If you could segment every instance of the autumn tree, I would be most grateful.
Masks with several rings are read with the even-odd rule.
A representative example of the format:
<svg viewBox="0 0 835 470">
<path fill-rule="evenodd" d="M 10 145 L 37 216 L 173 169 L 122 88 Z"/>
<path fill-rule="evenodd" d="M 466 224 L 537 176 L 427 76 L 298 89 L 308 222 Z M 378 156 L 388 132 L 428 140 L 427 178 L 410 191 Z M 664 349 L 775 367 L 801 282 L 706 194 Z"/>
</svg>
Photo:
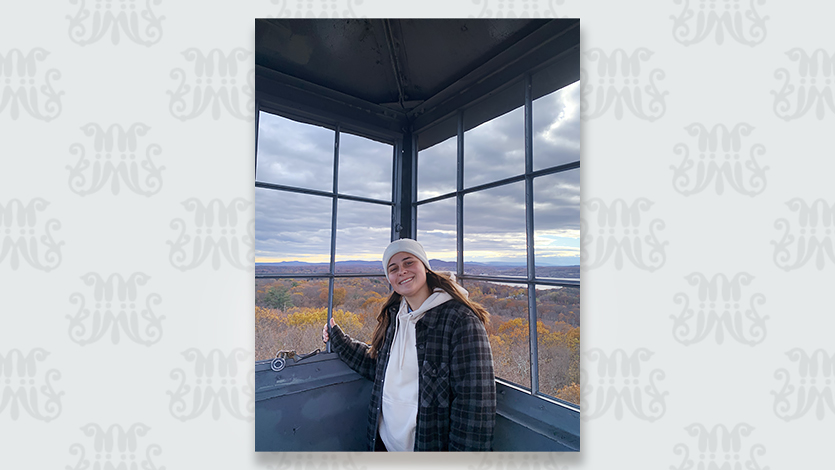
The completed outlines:
<svg viewBox="0 0 835 470">
<path fill-rule="evenodd" d="M 345 300 L 347 292 L 345 288 L 340 287 L 334 288 L 333 297 L 333 306 L 334 308 L 343 304 Z M 328 285 L 319 290 L 319 299 L 326 305 L 328 301 L 329 291 Z"/>
<path fill-rule="evenodd" d="M 268 307 L 278 309 L 285 310 L 288 308 L 293 306 L 293 302 L 287 288 L 282 286 L 278 287 L 271 287 L 273 286 L 267 288 L 264 302 Z"/>
</svg>

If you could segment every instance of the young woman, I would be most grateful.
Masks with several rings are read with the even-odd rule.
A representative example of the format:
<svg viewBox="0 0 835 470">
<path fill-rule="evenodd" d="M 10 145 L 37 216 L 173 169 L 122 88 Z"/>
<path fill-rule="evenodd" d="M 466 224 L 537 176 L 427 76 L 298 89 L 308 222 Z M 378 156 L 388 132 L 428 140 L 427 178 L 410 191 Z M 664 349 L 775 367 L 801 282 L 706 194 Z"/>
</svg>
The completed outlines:
<svg viewBox="0 0 835 470">
<path fill-rule="evenodd" d="M 492 356 L 485 326 L 490 315 L 480 305 L 468 300 L 466 291 L 448 277 L 432 271 L 423 247 L 415 240 L 403 239 L 391 243 L 383 254 L 383 266 L 393 291 L 377 316 L 378 322 L 370 345 L 351 339 L 332 321 L 323 328 L 323 341 L 331 340 L 333 349 L 347 365 L 373 382 L 368 425 L 369 450 L 408 451 L 491 451 L 496 409 L 496 395 Z"/>
</svg>

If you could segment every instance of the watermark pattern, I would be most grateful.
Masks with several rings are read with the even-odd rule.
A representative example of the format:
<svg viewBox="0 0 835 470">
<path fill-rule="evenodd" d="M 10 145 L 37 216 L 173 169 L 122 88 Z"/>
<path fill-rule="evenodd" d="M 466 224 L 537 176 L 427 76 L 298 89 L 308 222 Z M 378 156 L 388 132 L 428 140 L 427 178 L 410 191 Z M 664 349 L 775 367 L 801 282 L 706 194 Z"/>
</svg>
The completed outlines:
<svg viewBox="0 0 835 470">
<path fill-rule="evenodd" d="M 743 272 L 736 274 L 730 278 L 723 274 L 716 274 L 710 280 L 703 273 L 693 273 L 685 277 L 688 283 L 697 289 L 697 300 L 691 308 L 690 297 L 684 293 L 679 293 L 674 296 L 675 304 L 684 304 L 679 316 L 671 315 L 673 322 L 673 336 L 676 341 L 687 346 L 703 341 L 713 330 L 716 343 L 722 345 L 726 334 L 739 343 L 754 346 L 762 342 L 766 336 L 765 321 L 770 317 L 760 316 L 755 306 L 765 304 L 765 296 L 760 293 L 753 293 L 745 300 L 742 294 L 743 288 L 748 286 L 755 277 Z"/>
<path fill-rule="evenodd" d="M 7 409 L 12 420 L 17 420 L 21 414 L 21 410 L 38 420 L 48 422 L 58 417 L 62 413 L 61 397 L 65 392 L 56 392 L 52 382 L 61 378 L 60 372 L 56 369 L 51 369 L 42 375 L 38 377 L 37 365 L 48 357 L 50 353 L 40 348 L 36 348 L 26 353 L 17 349 L 13 349 L 4 355 L 0 354 L 0 377 L 2 381 L 0 397 L 0 414 L 4 413 Z"/>
<path fill-rule="evenodd" d="M 714 0 L 700 0 L 691 4 L 690 0 L 673 0 L 675 4 L 682 5 L 682 10 L 679 15 L 670 17 L 673 21 L 673 36 L 676 41 L 686 46 L 698 43 L 704 40 L 714 32 L 716 44 L 720 45 L 724 43 L 726 35 L 738 43 L 752 47 L 762 43 L 765 39 L 767 34 L 765 23 L 770 17 L 760 15 L 756 8 L 756 4 L 763 5 L 765 0 L 750 0 L 746 8 L 742 0 L 725 0 L 721 2 Z"/>
<path fill-rule="evenodd" d="M 303 9 L 304 4 L 299 1 L 294 3 L 299 9 L 293 13 L 288 7 L 292 0 L 269 0 L 276 5 L 280 5 L 280 9 L 276 17 L 317 18 L 356 18 L 357 14 L 354 11 L 354 5 L 362 5 L 363 0 L 320 0 L 317 4 L 318 8 L 314 8 L 313 3 L 309 1 L 306 5 L 307 9 Z M 345 7 L 340 9 L 340 4 Z"/>
<path fill-rule="evenodd" d="M 210 407 L 213 420 L 218 420 L 223 410 L 236 419 L 254 421 L 254 366 L 249 366 L 249 380 L 241 378 L 240 370 L 243 364 L 254 364 L 252 355 L 241 349 L 234 349 L 228 354 L 216 349 L 205 353 L 195 348 L 191 348 L 182 353 L 186 360 L 194 363 L 194 376 L 191 380 L 183 369 L 174 369 L 170 374 L 171 379 L 178 381 L 177 390 L 166 392 L 170 396 L 169 411 L 174 417 L 182 421 L 192 420 L 203 414 Z"/>
<path fill-rule="evenodd" d="M 676 191 L 686 196 L 701 192 L 713 183 L 717 194 L 722 195 L 726 186 L 743 195 L 754 196 L 763 192 L 766 186 L 765 172 L 769 168 L 760 166 L 755 157 L 765 154 L 765 147 L 759 143 L 751 145 L 746 152 L 742 145 L 743 138 L 750 135 L 754 127 L 744 123 L 737 124 L 730 129 L 719 123 L 709 130 L 703 124 L 694 123 L 684 129 L 697 140 L 698 157 L 690 152 L 690 147 L 682 142 L 674 146 L 674 153 L 684 158 L 679 165 L 670 167 L 673 171 L 673 186 Z"/>
<path fill-rule="evenodd" d="M 757 459 L 765 454 L 765 447 L 760 443 L 749 444 L 747 441 L 754 428 L 746 423 L 739 423 L 730 428 L 722 424 L 715 425 L 710 430 L 703 424 L 697 423 L 684 428 L 696 441 L 695 448 L 690 444 L 679 443 L 674 446 L 674 453 L 682 457 L 679 466 L 671 466 L 670 470 L 707 469 L 730 469 L 767 470 L 768 466 L 762 467 Z"/>
<path fill-rule="evenodd" d="M 119 44 L 123 36 L 128 40 L 140 45 L 150 46 L 159 42 L 162 37 L 162 22 L 165 18 L 154 13 L 152 6 L 158 6 L 162 0 L 95 0 L 95 7 L 89 6 L 85 0 L 70 0 L 71 4 L 80 6 L 74 16 L 66 15 L 69 22 L 69 37 L 74 43 L 84 46 L 98 42 L 110 31 L 110 41 L 115 45 Z M 138 3 L 142 9 L 136 7 Z"/>
<path fill-rule="evenodd" d="M 666 374 L 658 368 L 646 373 L 646 362 L 655 354 L 644 348 L 640 348 L 631 353 L 618 349 L 609 354 L 598 348 L 594 348 L 584 353 L 594 374 L 581 368 L 581 419 L 588 420 L 599 418 L 613 409 L 616 420 L 621 420 L 627 411 L 639 419 L 653 423 L 667 412 L 665 398 L 669 393 L 659 391 L 656 382 L 665 378 Z"/>
<path fill-rule="evenodd" d="M 9 263 L 13 270 L 17 270 L 20 265 L 21 258 L 27 263 L 36 269 L 48 272 L 58 267 L 62 262 L 61 247 L 65 242 L 55 242 L 52 232 L 61 228 L 61 223 L 56 219 L 50 219 L 39 225 L 38 220 L 38 213 L 45 210 L 50 203 L 40 198 L 36 198 L 25 204 L 21 200 L 13 199 L 4 205 L 0 203 L 0 228 L 2 235 L 2 243 L 0 247 L 0 263 L 4 262 L 8 257 Z"/>
<path fill-rule="evenodd" d="M 162 321 L 165 317 L 156 315 L 152 307 L 161 303 L 161 296 L 156 293 L 148 293 L 143 297 L 139 294 L 150 278 L 144 273 L 133 273 L 126 278 L 119 274 L 112 274 L 105 279 L 100 275 L 92 272 L 80 277 L 92 291 L 92 298 L 88 305 L 88 297 L 79 292 L 73 293 L 70 297 L 71 304 L 78 305 L 78 309 L 73 316 L 67 315 L 69 322 L 69 336 L 72 341 L 82 346 L 97 342 L 109 332 L 112 344 L 118 344 L 123 335 L 135 343 L 149 346 L 159 342 L 162 336 Z"/>
<path fill-rule="evenodd" d="M 470 15 L 471 17 L 476 16 L 480 18 L 506 18 L 510 19 L 517 18 L 543 18 L 555 17 L 555 7 L 564 4 L 565 0 L 472 0 L 473 4 L 481 6 L 480 10 L 477 15 Z M 546 10 L 541 11 L 544 5 Z"/>
<path fill-rule="evenodd" d="M 662 117 L 666 111 L 665 96 L 669 93 L 660 91 L 657 87 L 656 81 L 665 79 L 666 73 L 658 67 L 647 72 L 647 63 L 654 53 L 646 48 L 639 48 L 630 53 L 622 49 L 617 49 L 608 54 L 599 48 L 595 48 L 583 53 L 586 63 L 590 66 L 596 62 L 596 67 L 581 67 L 581 112 L 583 120 L 591 120 L 602 116 L 613 109 L 616 120 L 622 119 L 625 109 L 638 118 L 652 122 Z"/>
<path fill-rule="evenodd" d="M 353 460 L 351 453 L 319 452 L 314 453 L 306 452 L 262 452 L 258 454 L 259 463 L 270 462 L 266 465 L 260 465 L 266 470 L 287 470 L 303 468 L 314 468 L 318 470 L 367 470 L 369 467 L 357 465 Z"/>
<path fill-rule="evenodd" d="M 196 48 L 190 48 L 182 53 L 186 61 L 192 63 L 193 78 L 182 68 L 176 68 L 170 72 L 171 78 L 179 81 L 177 90 L 167 92 L 170 97 L 169 110 L 173 116 L 183 121 L 194 119 L 210 108 L 213 120 L 220 119 L 222 109 L 236 118 L 248 121 L 254 121 L 254 68 L 250 67 L 252 53 L 241 48 L 236 48 L 227 54 L 218 49 L 213 49 L 208 52 L 204 52 Z"/>
<path fill-rule="evenodd" d="M 70 153 L 79 158 L 75 165 L 65 167 L 70 171 L 69 186 L 74 193 L 83 196 L 97 192 L 110 182 L 110 190 L 114 195 L 118 195 L 122 184 L 129 190 L 141 195 L 150 196 L 159 192 L 162 186 L 161 172 L 166 168 L 154 164 L 150 157 L 160 155 L 161 147 L 157 144 L 148 144 L 142 149 L 138 143 L 147 133 L 150 127 L 141 123 L 134 123 L 126 129 L 116 123 L 105 129 L 98 124 L 90 123 L 81 128 L 85 135 L 92 139 L 93 151 L 88 155 L 86 146 L 76 143 L 70 146 Z"/>
<path fill-rule="evenodd" d="M 554 452 L 501 452 L 499 453 L 484 453 L 480 462 L 476 465 L 469 465 L 470 470 L 520 470 L 524 469 L 559 470 L 568 470 L 569 466 L 559 462 L 560 456 L 566 454 Z"/>
<path fill-rule="evenodd" d="M 793 382 L 790 372 L 784 368 L 778 369 L 774 375 L 776 379 L 783 382 L 781 390 L 770 392 L 775 398 L 773 410 L 776 416 L 786 421 L 799 419 L 813 409 L 818 420 L 824 419 L 827 408 L 830 412 L 835 413 L 835 403 L 833 382 L 835 378 L 835 354 L 819 349 L 810 353 L 799 348 L 795 348 L 785 353 L 791 361 L 797 363 L 797 371 L 800 378 Z"/>
<path fill-rule="evenodd" d="M 188 225 L 183 218 L 173 219 L 169 227 L 180 232 L 176 240 L 166 242 L 170 247 L 169 260 L 173 266 L 183 271 L 194 269 L 211 257 L 212 268 L 216 270 L 221 267 L 221 257 L 236 268 L 244 270 L 254 270 L 254 220 L 250 220 L 246 229 L 246 233 L 238 234 L 241 229 L 239 221 L 241 214 L 250 207 L 251 203 L 241 198 L 236 198 L 227 204 L 217 199 L 212 200 L 205 204 L 194 197 L 182 203 L 188 212 L 193 212 L 194 230 L 189 234 Z"/>
<path fill-rule="evenodd" d="M 798 119 L 814 108 L 816 117 L 820 120 L 825 117 L 827 109 L 831 112 L 835 112 L 835 103 L 832 86 L 835 73 L 835 55 L 822 49 L 818 49 L 811 53 L 799 48 L 793 48 L 786 53 L 790 60 L 797 63 L 797 70 L 799 77 L 798 82 L 793 84 L 791 74 L 787 68 L 778 68 L 774 74 L 776 79 L 783 81 L 782 88 L 778 91 L 770 91 L 774 98 L 774 111 L 777 116 L 787 121 Z"/>
<path fill-rule="evenodd" d="M 835 205 L 821 199 L 816 200 L 810 204 L 800 198 L 794 198 L 786 203 L 790 210 L 797 213 L 799 229 L 796 233 L 792 232 L 789 220 L 782 218 L 775 221 L 775 228 L 784 232 L 782 238 L 778 241 L 771 242 L 775 247 L 773 260 L 778 267 L 787 271 L 798 269 L 814 258 L 817 269 L 822 270 L 826 264 L 826 259 L 835 262 L 835 250 L 833 250 L 833 228 L 835 228 Z"/>
<path fill-rule="evenodd" d="M 616 269 L 621 270 L 626 259 L 639 269 L 652 272 L 663 266 L 666 261 L 665 247 L 669 243 L 658 241 L 656 231 L 664 229 L 665 223 L 659 219 L 648 221 L 642 214 L 648 211 L 654 203 L 644 198 L 639 198 L 630 204 L 620 198 L 608 205 L 598 197 L 583 203 L 590 212 L 597 212 L 597 235 L 590 234 L 595 230 L 581 217 L 581 266 L 583 270 L 599 268 L 613 258 Z"/>
<path fill-rule="evenodd" d="M 146 424 L 136 423 L 125 428 L 117 424 L 110 425 L 106 430 L 99 424 L 90 423 L 80 428 L 84 435 L 90 438 L 93 442 L 86 445 L 76 443 L 70 446 L 70 454 L 78 457 L 74 466 L 66 465 L 66 470 L 85 470 L 91 467 L 95 470 L 104 469 L 115 469 L 136 470 L 140 468 L 146 470 L 165 470 L 164 466 L 160 467 L 156 465 L 153 459 L 161 455 L 163 449 L 157 444 L 141 445 L 140 439 L 145 437 L 150 429 Z"/>
<path fill-rule="evenodd" d="M 61 78 L 61 73 L 56 69 L 49 69 L 41 75 L 38 71 L 38 63 L 45 60 L 49 52 L 41 48 L 36 48 L 26 52 L 16 49 L 9 50 L 5 55 L 0 54 L 0 79 L 3 83 L 0 98 L 0 114 L 8 108 L 12 119 L 17 120 L 21 113 L 21 109 L 33 117 L 47 122 L 59 116 L 62 110 L 61 99 L 64 91 L 56 92 L 53 88 L 53 81 Z"/>
</svg>

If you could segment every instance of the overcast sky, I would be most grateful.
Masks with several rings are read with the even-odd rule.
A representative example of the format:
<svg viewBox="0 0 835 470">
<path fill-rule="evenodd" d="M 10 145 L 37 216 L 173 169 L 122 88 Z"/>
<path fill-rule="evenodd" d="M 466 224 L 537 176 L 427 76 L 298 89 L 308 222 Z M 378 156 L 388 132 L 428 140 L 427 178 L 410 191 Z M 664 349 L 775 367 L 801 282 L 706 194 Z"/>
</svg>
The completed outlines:
<svg viewBox="0 0 835 470">
<path fill-rule="evenodd" d="M 287 261 L 328 262 L 330 254 L 331 198 L 255 188 L 256 229 L 256 262 Z M 259 122 L 258 159 L 255 180 L 329 191 L 333 188 L 334 131 L 261 112 Z M 525 263 L 525 226 L 524 181 L 464 196 L 465 261 L 496 261 Z M 578 169 L 534 179 L 535 245 L 538 265 L 579 265 L 580 179 Z M 465 133 L 465 188 L 524 173 L 523 109 L 519 108 Z M 580 155 L 579 82 L 534 101 L 534 170 L 578 160 Z M 352 135 L 341 133 L 338 192 L 391 201 L 393 147 Z M 337 260 L 379 260 L 391 237 L 391 206 L 339 200 L 337 214 Z M 418 239 L 425 247 L 430 258 L 455 261 L 455 198 L 418 206 Z M 418 200 L 454 191 L 457 141 L 454 137 L 421 152 L 418 157 Z"/>
</svg>

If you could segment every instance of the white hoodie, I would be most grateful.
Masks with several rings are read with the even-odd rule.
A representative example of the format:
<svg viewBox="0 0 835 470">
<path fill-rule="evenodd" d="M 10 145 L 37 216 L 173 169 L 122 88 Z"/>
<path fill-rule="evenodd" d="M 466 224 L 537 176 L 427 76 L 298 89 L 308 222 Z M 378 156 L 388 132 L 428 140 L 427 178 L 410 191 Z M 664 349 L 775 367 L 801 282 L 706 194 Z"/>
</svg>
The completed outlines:
<svg viewBox="0 0 835 470">
<path fill-rule="evenodd" d="M 396 330 L 383 383 L 382 410 L 379 426 L 380 435 L 388 451 L 410 451 L 414 450 L 419 387 L 419 369 L 417 359 L 415 324 L 427 311 L 452 299 L 450 295 L 441 289 L 435 289 L 434 293 L 429 296 L 417 310 L 410 311 L 405 298 L 403 298 L 396 319 Z M 464 289 L 459 287 L 464 293 Z"/>
</svg>

